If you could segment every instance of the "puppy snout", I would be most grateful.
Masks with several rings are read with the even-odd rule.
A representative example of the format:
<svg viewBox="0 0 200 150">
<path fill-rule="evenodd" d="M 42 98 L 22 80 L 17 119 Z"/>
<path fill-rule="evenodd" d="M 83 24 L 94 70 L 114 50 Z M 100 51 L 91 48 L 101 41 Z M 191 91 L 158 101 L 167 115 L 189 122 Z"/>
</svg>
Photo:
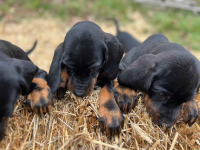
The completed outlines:
<svg viewBox="0 0 200 150">
<path fill-rule="evenodd" d="M 74 87 L 73 92 L 76 96 L 81 97 L 83 97 L 87 95 L 88 86 L 82 85 L 77 85 L 75 86 Z"/>
<path fill-rule="evenodd" d="M 75 90 L 73 91 L 74 95 L 76 95 L 78 97 L 82 97 L 86 96 L 86 93 L 88 92 Z"/>
</svg>

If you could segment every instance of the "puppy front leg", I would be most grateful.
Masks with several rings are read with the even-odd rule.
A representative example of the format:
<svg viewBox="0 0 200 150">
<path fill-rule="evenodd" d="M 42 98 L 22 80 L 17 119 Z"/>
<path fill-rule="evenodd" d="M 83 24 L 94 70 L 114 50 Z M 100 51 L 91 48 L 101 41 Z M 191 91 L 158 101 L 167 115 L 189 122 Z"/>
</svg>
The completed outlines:
<svg viewBox="0 0 200 150">
<path fill-rule="evenodd" d="M 68 77 L 67 69 L 65 68 L 63 68 L 61 72 L 61 76 L 60 74 L 61 78 L 60 83 L 57 90 L 57 97 L 60 99 L 64 98 L 65 93 L 67 89 L 68 80 L 69 76 Z"/>
<path fill-rule="evenodd" d="M 124 118 L 114 98 L 114 96 L 112 90 L 113 85 L 112 81 L 109 81 L 101 90 L 99 94 L 99 105 L 100 103 L 99 110 L 100 113 L 99 124 L 102 132 L 106 131 L 106 132 L 108 136 L 112 136 L 116 134 L 120 135 L 119 134 L 120 132 L 123 127 L 124 123 Z"/>
</svg>

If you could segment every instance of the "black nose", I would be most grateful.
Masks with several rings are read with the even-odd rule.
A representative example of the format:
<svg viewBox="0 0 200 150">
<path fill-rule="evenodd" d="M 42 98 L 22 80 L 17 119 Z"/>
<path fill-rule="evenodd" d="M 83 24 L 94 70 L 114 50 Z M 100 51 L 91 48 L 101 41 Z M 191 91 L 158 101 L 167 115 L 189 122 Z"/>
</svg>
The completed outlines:
<svg viewBox="0 0 200 150">
<path fill-rule="evenodd" d="M 73 91 L 74 95 L 76 95 L 78 97 L 82 97 L 86 96 L 86 94 L 87 92 L 80 90 L 82 91 L 76 90 Z"/>
</svg>

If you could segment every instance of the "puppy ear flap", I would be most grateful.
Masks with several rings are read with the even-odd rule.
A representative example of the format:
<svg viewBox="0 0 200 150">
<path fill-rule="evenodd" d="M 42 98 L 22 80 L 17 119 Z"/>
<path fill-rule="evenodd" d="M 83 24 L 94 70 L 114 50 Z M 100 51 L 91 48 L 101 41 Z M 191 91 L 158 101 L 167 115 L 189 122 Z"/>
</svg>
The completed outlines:
<svg viewBox="0 0 200 150">
<path fill-rule="evenodd" d="M 127 66 L 124 62 L 120 62 L 118 69 L 119 67 L 119 71 L 122 71 L 126 69 L 127 67 Z"/>
<path fill-rule="evenodd" d="M 157 64 L 156 63 L 156 55 L 151 54 L 147 54 L 140 57 L 128 67 L 124 70 L 119 73 L 118 78 L 118 82 L 122 85 L 132 88 L 136 90 L 140 90 L 147 93 L 155 77 L 158 73 L 156 69 Z"/>
<path fill-rule="evenodd" d="M 52 93 L 55 93 L 59 85 L 60 81 L 61 65 L 62 60 L 63 48 L 63 43 L 61 43 L 57 48 L 55 51 L 52 63 L 51 62 L 51 66 L 49 72 L 48 81 L 48 85 L 50 86 Z"/>
<path fill-rule="evenodd" d="M 30 85 L 33 79 L 33 78 L 37 72 L 38 71 L 38 67 L 31 62 L 32 61 L 21 60 L 13 58 L 13 63 L 17 72 L 18 72 L 19 82 L 19 83 L 22 93 L 20 94 L 25 95 L 28 93 Z"/>
<path fill-rule="evenodd" d="M 124 53 L 123 47 L 119 41 L 118 41 L 116 37 L 108 33 L 105 33 L 105 37 L 104 41 L 106 45 L 105 49 L 104 47 L 105 60 L 103 68 L 105 72 L 108 79 L 113 80 L 117 77 L 118 71 L 118 67 L 121 59 Z"/>
</svg>

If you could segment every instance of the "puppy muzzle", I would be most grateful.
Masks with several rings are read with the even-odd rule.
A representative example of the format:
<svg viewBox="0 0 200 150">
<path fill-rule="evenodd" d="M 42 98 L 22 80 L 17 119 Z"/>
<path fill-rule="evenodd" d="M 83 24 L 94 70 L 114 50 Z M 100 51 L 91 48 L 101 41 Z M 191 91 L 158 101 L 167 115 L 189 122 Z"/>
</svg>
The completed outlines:
<svg viewBox="0 0 200 150">
<path fill-rule="evenodd" d="M 86 96 L 87 92 L 86 90 L 86 92 L 81 90 L 75 90 L 73 91 L 74 95 L 76 95 L 78 97 L 82 97 Z"/>
<path fill-rule="evenodd" d="M 74 95 L 76 95 L 78 97 L 83 97 L 88 95 L 88 91 L 90 86 L 85 85 L 81 86 L 83 85 L 76 85 L 75 87 L 74 85 L 73 91 Z"/>
</svg>

